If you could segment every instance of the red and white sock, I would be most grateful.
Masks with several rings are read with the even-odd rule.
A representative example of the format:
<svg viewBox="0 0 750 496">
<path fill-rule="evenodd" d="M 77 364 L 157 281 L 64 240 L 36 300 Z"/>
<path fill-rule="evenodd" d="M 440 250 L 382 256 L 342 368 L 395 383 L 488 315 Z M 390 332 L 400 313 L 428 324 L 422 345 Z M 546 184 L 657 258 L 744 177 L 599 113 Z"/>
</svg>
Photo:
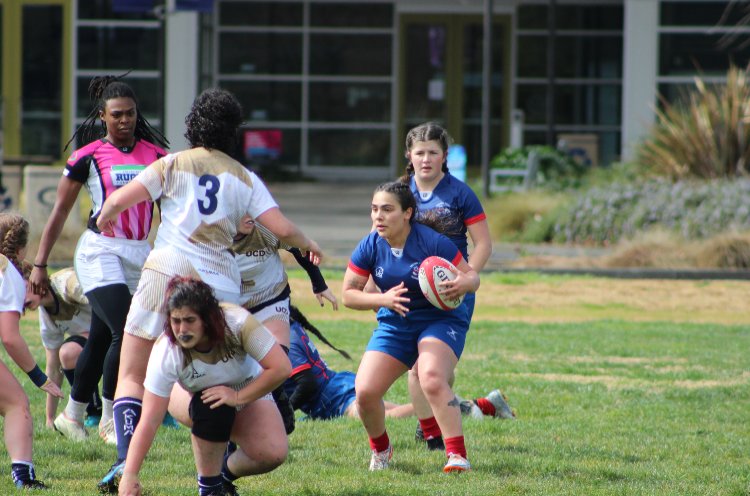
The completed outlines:
<svg viewBox="0 0 750 496">
<path fill-rule="evenodd" d="M 379 453 L 386 450 L 390 445 L 389 437 L 386 430 L 382 435 L 376 438 L 369 438 L 370 447 L 374 451 Z"/>
<path fill-rule="evenodd" d="M 464 442 L 464 436 L 455 436 L 457 437 L 446 438 L 444 439 L 446 450 L 446 455 L 449 456 L 453 454 L 459 455 L 466 459 L 467 454 Z"/>
<path fill-rule="evenodd" d="M 475 403 L 480 409 L 485 416 L 494 416 L 496 412 L 496 408 L 488 399 L 484 398 L 478 398 L 474 400 Z"/>
</svg>

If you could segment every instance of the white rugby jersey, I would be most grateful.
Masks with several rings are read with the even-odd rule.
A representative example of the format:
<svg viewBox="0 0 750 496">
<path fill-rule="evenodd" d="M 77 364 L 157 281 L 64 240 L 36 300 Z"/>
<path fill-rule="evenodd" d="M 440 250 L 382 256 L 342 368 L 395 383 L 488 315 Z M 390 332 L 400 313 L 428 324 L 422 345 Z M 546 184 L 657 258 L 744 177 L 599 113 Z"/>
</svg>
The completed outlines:
<svg viewBox="0 0 750 496">
<path fill-rule="evenodd" d="M 255 218 L 277 205 L 268 190 L 259 178 L 223 152 L 199 147 L 162 157 L 135 178 L 144 185 L 154 200 L 160 199 L 161 219 L 154 245 L 155 249 L 169 245 L 176 247 L 188 257 L 203 281 L 218 289 L 238 292 L 240 285 L 239 270 L 229 249 L 237 232 L 237 227 L 243 215 L 248 214 Z"/>
<path fill-rule="evenodd" d="M 265 227 L 256 222 L 254 231 L 237 242 L 232 246 L 241 276 L 241 304 L 247 308 L 251 308 L 265 302 L 281 293 L 287 285 L 288 279 L 283 263 L 278 253 L 279 249 L 289 249 L 288 245 L 281 243 L 279 239 Z"/>
<path fill-rule="evenodd" d="M 22 276 L 17 269 L 8 258 L 0 253 L 0 312 L 10 312 L 14 311 L 23 314 L 26 292 L 26 284 Z"/>
<path fill-rule="evenodd" d="M 55 306 L 50 310 L 40 305 L 38 309 L 41 339 L 44 347 L 48 349 L 59 349 L 64 342 L 66 334 L 72 336 L 83 334 L 89 331 L 91 320 L 91 307 L 79 283 L 73 268 L 66 268 L 54 273 L 50 277 L 50 286 L 56 298 Z"/>
<path fill-rule="evenodd" d="M 242 350 L 238 351 L 232 359 L 224 361 L 216 349 L 204 354 L 190 349 L 192 360 L 187 364 L 183 350 L 177 343 L 172 344 L 164 333 L 159 337 L 152 350 L 149 358 L 144 387 L 152 393 L 162 397 L 169 397 L 174 383 L 178 382 L 187 391 L 194 393 L 211 386 L 224 385 L 239 390 L 263 371 L 258 361 L 262 360 L 276 343 L 270 332 L 247 311 L 236 305 L 221 303 L 230 332 L 241 342 Z"/>
</svg>

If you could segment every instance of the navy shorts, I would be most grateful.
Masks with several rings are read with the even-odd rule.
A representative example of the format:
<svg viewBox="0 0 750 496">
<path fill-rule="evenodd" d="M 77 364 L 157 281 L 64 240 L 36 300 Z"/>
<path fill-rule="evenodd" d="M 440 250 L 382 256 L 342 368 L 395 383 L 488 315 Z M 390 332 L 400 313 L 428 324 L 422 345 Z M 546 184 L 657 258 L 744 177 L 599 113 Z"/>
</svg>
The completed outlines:
<svg viewBox="0 0 750 496">
<path fill-rule="evenodd" d="M 469 315 L 469 309 L 467 305 L 463 304 L 455 310 L 442 313 L 440 318 L 435 318 L 435 312 L 412 311 L 404 318 L 392 312 L 378 314 L 379 325 L 374 331 L 366 350 L 383 352 L 395 358 L 403 363 L 410 369 L 418 358 L 418 343 L 424 338 L 433 337 L 447 344 L 459 360 L 463 351 L 468 330 Z"/>
</svg>

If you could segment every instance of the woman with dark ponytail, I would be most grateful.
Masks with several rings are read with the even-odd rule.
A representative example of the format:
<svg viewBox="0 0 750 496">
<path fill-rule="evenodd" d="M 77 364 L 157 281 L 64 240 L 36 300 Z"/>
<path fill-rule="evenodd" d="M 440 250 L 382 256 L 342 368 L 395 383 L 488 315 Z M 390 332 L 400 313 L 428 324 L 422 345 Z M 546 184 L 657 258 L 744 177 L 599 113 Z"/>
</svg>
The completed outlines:
<svg viewBox="0 0 750 496">
<path fill-rule="evenodd" d="M 421 222 L 431 218 L 430 227 L 448 237 L 457 247 L 472 269 L 478 273 L 482 270 L 492 253 L 492 244 L 487 219 L 481 203 L 469 186 L 451 175 L 447 166 L 447 155 L 452 139 L 446 130 L 436 122 L 426 122 L 411 129 L 407 134 L 405 142 L 405 155 L 408 162 L 405 175 L 400 180 L 409 185 L 416 204 L 415 218 Z M 417 439 L 425 440 L 429 449 L 444 449 L 444 443 L 433 412 L 422 390 L 419 378 L 419 371 L 416 366 L 408 374 L 409 392 L 419 420 L 416 435 Z M 467 291 L 464 303 L 468 308 L 470 320 L 474 310 L 475 296 L 470 290 L 472 282 L 460 274 L 455 281 L 460 291 Z M 495 394 L 497 409 L 509 410 L 501 404 L 505 401 Z M 473 248 L 470 255 L 468 251 L 468 238 L 471 238 Z"/>
<path fill-rule="evenodd" d="M 102 233 L 95 225 L 103 203 L 114 191 L 130 182 L 137 174 L 166 153 L 164 149 L 168 144 L 163 135 L 149 124 L 140 111 L 135 93 L 131 87 L 120 79 L 125 75 L 96 77 L 89 84 L 89 96 L 95 102 L 92 110 L 69 142 L 86 143 L 71 154 L 58 185 L 56 200 L 42 235 L 30 279 L 30 288 L 36 294 L 44 295 L 49 289 L 47 263 L 50 253 L 83 186 L 89 191 L 92 207 L 86 229 L 79 240 L 74 261 L 77 277 L 92 307 L 93 313 L 89 337 L 77 363 L 74 382 L 66 409 L 54 421 L 55 428 L 66 437 L 81 441 L 88 436 L 83 424 L 86 407 L 102 375 L 103 413 L 98 432 L 106 442 L 115 443 L 112 425 L 112 403 L 116 385 L 122 336 L 128 309 L 150 247 L 148 240 L 153 214 L 153 202 L 144 201 L 121 213 L 112 232 Z"/>
</svg>

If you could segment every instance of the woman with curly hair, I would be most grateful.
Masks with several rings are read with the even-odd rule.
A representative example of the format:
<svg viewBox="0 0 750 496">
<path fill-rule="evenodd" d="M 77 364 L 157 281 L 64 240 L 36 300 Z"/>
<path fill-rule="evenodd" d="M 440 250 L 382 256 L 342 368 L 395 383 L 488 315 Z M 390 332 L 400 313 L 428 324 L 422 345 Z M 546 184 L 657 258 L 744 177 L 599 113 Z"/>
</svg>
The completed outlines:
<svg viewBox="0 0 750 496">
<path fill-rule="evenodd" d="M 29 377 L 36 386 L 48 393 L 62 398 L 61 389 L 45 375 L 37 364 L 20 332 L 20 318 L 24 311 L 26 287 L 21 264 L 26 254 L 29 230 L 28 222 L 20 215 L 0 212 L 0 339 L 9 356 Z M 22 387 L 5 364 L 0 361 L 0 412 L 4 419 L 4 437 L 6 449 L 11 459 L 11 472 L 14 483 L 18 488 L 45 489 L 45 484 L 36 479 L 32 457 L 33 424 L 29 404 L 29 400 Z"/>
<path fill-rule="evenodd" d="M 165 294 L 169 315 L 162 334 L 156 342 L 150 356 L 146 375 L 142 417 L 134 433 L 119 489 L 121 495 L 138 496 L 142 491 L 138 475 L 154 438 L 161 419 L 167 410 L 182 423 L 190 428 L 201 496 L 237 494 L 233 481 L 242 476 L 259 474 L 271 471 L 283 463 L 287 456 L 288 445 L 282 421 L 270 393 L 272 389 L 281 384 L 291 371 L 289 361 L 267 328 L 240 306 L 217 302 L 210 286 L 200 280 L 178 276 L 170 280 Z M 226 455 L 227 442 L 235 442 L 236 450 Z"/>
<path fill-rule="evenodd" d="M 104 232 L 110 232 L 118 213 L 143 200 L 160 200 L 161 218 L 153 250 L 147 260 L 127 317 L 114 409 L 118 458 L 99 485 L 101 490 L 110 491 L 116 488 L 126 457 L 129 443 L 140 417 L 148 357 L 156 339 L 162 331 L 167 317 L 166 303 L 163 299 L 169 280 L 176 275 L 198 278 L 211 286 L 220 301 L 238 303 L 240 295 L 240 273 L 230 248 L 246 215 L 261 223 L 283 242 L 307 252 L 314 263 L 319 263 L 321 254 L 318 244 L 306 236 L 283 215 L 267 189 L 256 175 L 230 157 L 236 146 L 237 130 L 242 121 L 242 109 L 236 98 L 224 89 L 208 89 L 197 97 L 186 120 L 189 150 L 168 155 L 152 164 L 130 183 L 108 198 L 97 221 L 97 226 Z"/>
<path fill-rule="evenodd" d="M 72 152 L 58 185 L 57 196 L 50 217 L 43 231 L 30 279 L 30 288 L 36 294 L 43 295 L 49 291 L 50 283 L 46 268 L 49 255 L 84 185 L 90 196 L 92 207 L 87 226 L 77 245 L 74 262 L 77 277 L 93 311 L 89 337 L 77 362 L 73 385 L 66 408 L 54 421 L 55 428 L 67 438 L 84 441 L 89 435 L 83 425 L 86 409 L 102 375 L 103 411 L 99 429 L 100 436 L 111 443 L 112 407 L 116 385 L 123 331 L 131 299 L 150 248 L 148 241 L 154 205 L 149 199 L 131 207 L 116 217 L 110 232 L 101 232 L 95 224 L 106 199 L 131 181 L 140 171 L 165 154 L 166 139 L 146 121 L 140 111 L 135 93 L 130 86 L 115 76 L 94 77 L 89 86 L 89 95 L 96 105 L 72 138 L 88 144 Z"/>
</svg>

